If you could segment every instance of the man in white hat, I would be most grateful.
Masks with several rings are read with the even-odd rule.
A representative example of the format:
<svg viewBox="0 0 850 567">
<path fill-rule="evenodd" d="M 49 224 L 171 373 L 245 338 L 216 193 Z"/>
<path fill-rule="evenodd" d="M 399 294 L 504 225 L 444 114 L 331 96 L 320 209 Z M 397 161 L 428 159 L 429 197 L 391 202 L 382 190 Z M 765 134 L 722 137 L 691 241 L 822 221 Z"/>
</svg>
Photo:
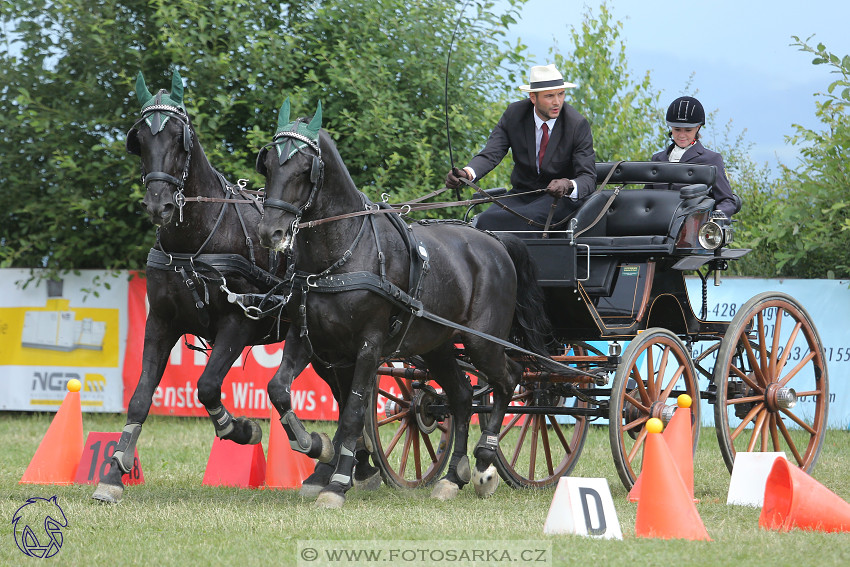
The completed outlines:
<svg viewBox="0 0 850 567">
<path fill-rule="evenodd" d="M 481 179 L 500 163 L 510 148 L 515 165 L 511 175 L 512 190 L 508 193 L 513 196 L 500 201 L 515 213 L 493 204 L 480 215 L 476 225 L 482 229 L 514 232 L 539 230 L 546 222 L 554 203 L 555 208 L 549 223 L 557 223 L 576 210 L 582 199 L 594 191 L 596 186 L 595 154 L 590 126 L 587 120 L 572 107 L 564 102 L 566 89 L 576 86 L 565 81 L 554 65 L 531 67 L 529 84 L 520 86 L 521 90 L 528 93 L 528 99 L 510 104 L 492 132 L 485 146 L 463 169 L 453 168 L 446 177 L 446 187 L 456 188 L 461 185 L 461 177 L 471 180 Z M 545 188 L 546 193 L 528 192 Z"/>
</svg>

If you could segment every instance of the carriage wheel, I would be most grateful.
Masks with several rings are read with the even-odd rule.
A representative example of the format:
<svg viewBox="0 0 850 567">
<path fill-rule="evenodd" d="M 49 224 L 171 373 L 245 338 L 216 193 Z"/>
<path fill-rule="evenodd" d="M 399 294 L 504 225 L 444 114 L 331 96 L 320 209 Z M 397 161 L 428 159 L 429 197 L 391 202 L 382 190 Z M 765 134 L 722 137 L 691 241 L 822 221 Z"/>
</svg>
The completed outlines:
<svg viewBox="0 0 850 567">
<path fill-rule="evenodd" d="M 399 488 L 416 488 L 430 485 L 441 476 L 450 459 L 454 432 L 450 415 L 436 420 L 428 410 L 431 404 L 446 405 L 445 396 L 426 383 L 414 388 L 415 379 L 383 376 L 379 370 L 374 395 L 366 415 L 364 432 L 371 442 L 372 458 L 387 485 Z M 394 362 L 393 366 L 414 369 L 423 369 L 422 364 Z"/>
<path fill-rule="evenodd" d="M 620 478 L 627 490 L 631 489 L 642 467 L 642 458 L 646 437 L 645 423 L 652 417 L 658 417 L 666 423 L 671 417 L 677 406 L 677 396 L 684 393 L 692 398 L 692 423 L 699 424 L 700 396 L 693 362 L 681 341 L 674 333 L 662 328 L 651 328 L 641 333 L 629 343 L 618 366 L 612 386 L 609 410 L 609 434 L 614 463 Z M 700 427 L 693 427 L 693 445 L 696 449 Z"/>
<path fill-rule="evenodd" d="M 782 451 L 804 471 L 811 471 L 819 456 L 826 430 L 829 393 L 827 369 L 821 340 L 806 310 L 789 295 L 773 292 L 765 292 L 752 298 L 736 313 L 721 343 L 714 371 L 714 382 L 718 388 L 715 409 L 715 428 L 723 458 L 731 472 L 737 451 Z"/>
<path fill-rule="evenodd" d="M 584 445 L 588 431 L 587 417 L 546 414 L 526 414 L 512 413 L 512 407 L 538 408 L 543 407 L 561 408 L 566 407 L 587 408 L 589 404 L 574 397 L 564 397 L 557 393 L 557 384 L 542 382 L 520 383 L 516 390 L 506 413 L 506 419 L 499 433 L 499 450 L 494 464 L 503 479 L 513 488 L 543 488 L 555 485 L 561 477 L 570 473 L 576 464 Z M 572 346 L 567 355 L 603 354 L 597 349 L 586 344 Z M 579 366 L 585 371 L 590 367 Z"/>
</svg>

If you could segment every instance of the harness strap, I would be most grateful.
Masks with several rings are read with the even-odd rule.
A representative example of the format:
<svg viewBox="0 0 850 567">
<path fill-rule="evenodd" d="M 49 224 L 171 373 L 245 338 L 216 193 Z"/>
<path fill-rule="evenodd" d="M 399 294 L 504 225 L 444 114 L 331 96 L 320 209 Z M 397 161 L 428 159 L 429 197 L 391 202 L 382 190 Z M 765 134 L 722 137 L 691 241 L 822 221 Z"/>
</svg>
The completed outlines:
<svg viewBox="0 0 850 567">
<path fill-rule="evenodd" d="M 176 270 L 180 268 L 190 267 L 195 271 L 209 278 L 221 281 L 224 277 L 221 272 L 237 272 L 247 278 L 260 287 L 265 287 L 282 282 L 282 279 L 250 262 L 242 256 L 237 254 L 169 254 L 155 248 L 150 248 L 147 260 L 147 267 L 164 270 Z"/>
<path fill-rule="evenodd" d="M 586 227 L 575 234 L 574 238 L 576 238 L 596 225 L 606 213 L 614 200 L 618 195 L 622 186 L 614 189 L 613 193 L 609 198 L 596 218 Z M 595 192 L 600 192 L 608 183 L 619 165 L 623 163 L 623 159 L 613 164 L 613 165 L 606 176 L 601 185 L 597 188 Z"/>
<path fill-rule="evenodd" d="M 143 184 L 147 185 L 150 181 L 164 181 L 172 184 L 176 186 L 181 189 L 184 185 L 184 182 L 169 174 L 162 172 L 152 172 L 145 175 L 143 179 Z"/>
<path fill-rule="evenodd" d="M 559 197 L 555 196 L 549 210 L 548 214 L 543 231 L 542 238 L 548 238 L 548 233 L 551 222 L 559 201 Z"/>
<path fill-rule="evenodd" d="M 556 367 L 559 372 L 565 372 L 571 375 L 581 375 L 596 378 L 594 374 L 565 365 L 548 357 L 523 348 L 494 336 L 456 323 L 425 310 L 421 301 L 412 297 L 389 281 L 381 281 L 380 277 L 371 272 L 351 272 L 337 275 L 329 275 L 317 280 L 312 280 L 306 285 L 306 276 L 296 276 L 305 280 L 305 284 L 312 292 L 325 293 L 339 293 L 357 290 L 363 290 L 377 293 L 395 304 L 411 311 L 414 316 L 426 319 L 444 326 L 493 342 L 522 354 L 536 358 L 549 367 Z"/>
</svg>

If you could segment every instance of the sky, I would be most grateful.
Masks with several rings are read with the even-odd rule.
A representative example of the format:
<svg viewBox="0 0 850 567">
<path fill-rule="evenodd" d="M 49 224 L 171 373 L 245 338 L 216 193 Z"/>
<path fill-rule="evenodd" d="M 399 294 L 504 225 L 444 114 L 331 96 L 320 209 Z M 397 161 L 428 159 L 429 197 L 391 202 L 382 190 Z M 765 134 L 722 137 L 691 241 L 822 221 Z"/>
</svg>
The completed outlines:
<svg viewBox="0 0 850 567">
<path fill-rule="evenodd" d="M 711 149 L 712 126 L 720 135 L 730 119 L 734 135 L 746 130 L 744 140 L 752 145 L 749 156 L 759 165 L 766 164 L 776 176 L 779 162 L 792 167 L 799 162 L 799 150 L 786 142 L 784 136 L 794 134 L 793 123 L 817 130 L 823 129 L 815 114 L 815 93 L 824 92 L 837 77 L 828 65 L 811 65 L 812 55 L 790 45 L 794 36 L 809 40 L 810 45 L 824 44 L 829 51 L 841 57 L 850 54 L 850 35 L 847 31 L 850 3 L 846 0 L 712 0 L 706 1 L 608 0 L 608 8 L 614 19 L 623 23 L 620 38 L 625 46 L 626 60 L 636 82 L 648 71 L 665 107 L 677 97 L 685 94 L 696 96 L 703 104 L 708 114 L 714 112 L 714 123 L 705 126 L 703 142 Z M 579 26 L 588 7 L 597 15 L 601 1 L 557 0 L 529 0 L 520 13 L 520 20 L 509 35 L 510 39 L 521 38 L 534 64 L 548 64 L 549 49 L 556 43 L 561 54 L 572 52 L 569 30 Z M 683 91 L 690 81 L 691 92 Z"/>
</svg>

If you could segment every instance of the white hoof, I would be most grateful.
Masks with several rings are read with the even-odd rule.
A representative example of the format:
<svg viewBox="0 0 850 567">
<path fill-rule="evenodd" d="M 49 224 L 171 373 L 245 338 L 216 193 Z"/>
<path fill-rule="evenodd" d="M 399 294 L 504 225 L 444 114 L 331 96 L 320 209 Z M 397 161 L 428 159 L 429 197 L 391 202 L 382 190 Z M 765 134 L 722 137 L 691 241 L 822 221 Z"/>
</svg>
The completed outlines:
<svg viewBox="0 0 850 567">
<path fill-rule="evenodd" d="M 380 471 L 375 471 L 375 473 L 366 479 L 360 480 L 354 479 L 353 483 L 355 488 L 359 490 L 373 491 L 379 489 L 382 483 L 382 479 Z"/>
<path fill-rule="evenodd" d="M 459 492 L 460 488 L 458 485 L 446 479 L 441 479 L 436 484 L 432 490 L 431 497 L 432 498 L 444 501 L 454 499 Z"/>
<path fill-rule="evenodd" d="M 334 492 L 326 491 L 322 491 L 319 495 L 316 501 L 316 506 L 320 508 L 331 509 L 339 509 L 345 504 L 345 497 Z"/>
<path fill-rule="evenodd" d="M 312 499 L 317 497 L 320 493 L 324 487 L 323 485 L 313 484 L 302 484 L 302 485 L 299 491 L 300 496 L 304 498 L 308 498 Z"/>
<path fill-rule="evenodd" d="M 477 467 L 473 468 L 472 473 L 472 481 L 476 494 L 481 498 L 487 498 L 493 495 L 500 481 L 500 478 L 494 466 L 490 465 L 484 472 L 479 472 Z"/>
<path fill-rule="evenodd" d="M 333 445 L 328 435 L 324 433 L 319 433 L 322 443 L 322 450 L 319 456 L 318 455 L 318 460 L 323 463 L 328 463 L 334 458 L 335 452 Z"/>
</svg>

